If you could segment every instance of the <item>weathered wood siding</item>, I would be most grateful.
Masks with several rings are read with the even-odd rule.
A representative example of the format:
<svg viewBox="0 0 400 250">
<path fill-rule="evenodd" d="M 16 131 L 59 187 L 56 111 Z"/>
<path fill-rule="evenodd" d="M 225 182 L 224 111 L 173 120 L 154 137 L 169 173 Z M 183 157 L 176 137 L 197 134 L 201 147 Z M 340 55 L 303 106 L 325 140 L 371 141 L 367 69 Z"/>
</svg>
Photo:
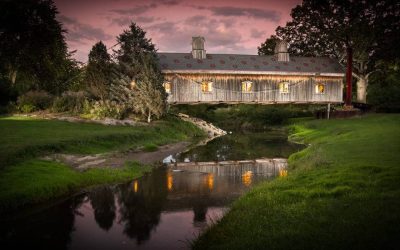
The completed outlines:
<svg viewBox="0 0 400 250">
<path fill-rule="evenodd" d="M 253 102 L 264 103 L 336 103 L 342 102 L 343 98 L 343 86 L 341 77 L 318 77 L 296 76 L 269 76 L 261 75 L 257 76 L 251 75 L 230 75 L 186 74 L 182 75 L 170 74 L 165 74 L 165 80 L 171 82 L 171 92 L 168 98 L 168 103 L 197 103 L 201 102 L 212 103 L 216 103 L 220 102 L 227 103 L 249 103 Z M 201 85 L 201 81 L 209 81 L 213 82 L 213 89 L 210 93 L 202 92 Z M 252 81 L 252 92 L 248 93 L 242 91 L 242 81 Z M 289 93 L 280 93 L 278 85 L 282 82 L 289 82 Z M 317 94 L 315 91 L 315 85 L 319 83 L 325 84 L 325 90 L 323 94 Z"/>
</svg>

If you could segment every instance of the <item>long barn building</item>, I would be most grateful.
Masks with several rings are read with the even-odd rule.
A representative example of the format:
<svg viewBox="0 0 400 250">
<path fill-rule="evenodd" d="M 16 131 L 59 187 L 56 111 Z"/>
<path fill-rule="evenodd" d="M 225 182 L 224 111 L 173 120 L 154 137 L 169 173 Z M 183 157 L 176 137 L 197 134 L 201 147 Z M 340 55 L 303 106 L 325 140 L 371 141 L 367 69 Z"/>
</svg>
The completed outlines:
<svg viewBox="0 0 400 250">
<path fill-rule="evenodd" d="M 168 103 L 175 104 L 218 103 L 260 103 L 264 104 L 283 103 L 341 103 L 343 99 L 343 81 L 344 73 L 337 61 L 326 57 L 298 57 L 290 56 L 287 51 L 287 43 L 283 41 L 279 42 L 275 49 L 275 55 L 270 56 L 225 54 L 206 54 L 203 37 L 192 37 L 192 53 L 158 53 L 159 61 L 165 80 L 164 86 L 168 95 Z"/>
</svg>

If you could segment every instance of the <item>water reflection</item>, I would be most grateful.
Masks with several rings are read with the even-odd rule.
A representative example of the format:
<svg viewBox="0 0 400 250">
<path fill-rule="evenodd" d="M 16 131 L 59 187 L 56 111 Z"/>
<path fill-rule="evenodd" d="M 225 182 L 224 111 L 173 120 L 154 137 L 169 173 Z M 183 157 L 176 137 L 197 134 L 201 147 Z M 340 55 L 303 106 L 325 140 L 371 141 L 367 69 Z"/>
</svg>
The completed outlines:
<svg viewBox="0 0 400 250">
<path fill-rule="evenodd" d="M 288 142 L 286 135 L 283 131 L 270 131 L 268 132 L 251 132 L 253 133 L 236 132 L 232 134 L 219 137 L 209 142 L 205 145 L 196 147 L 188 151 L 177 156 L 177 162 L 193 162 L 216 161 L 239 160 L 263 158 L 288 158 L 289 155 L 303 148 L 303 146 L 301 145 Z"/>
<path fill-rule="evenodd" d="M 228 205 L 244 192 L 260 181 L 277 176 L 286 176 L 287 172 L 279 165 L 279 161 L 262 160 L 254 161 L 259 155 L 266 157 L 285 157 L 291 152 L 299 150 L 298 146 L 289 144 L 284 140 L 270 136 L 262 138 L 263 134 L 253 135 L 222 137 L 209 144 L 177 156 L 170 156 L 166 162 L 174 162 L 175 168 L 162 167 L 139 179 L 123 185 L 99 187 L 85 194 L 77 196 L 29 215 L 20 215 L 17 219 L 0 218 L 0 249 L 13 249 L 22 247 L 44 249 L 173 249 L 188 247 L 186 240 L 192 239 L 209 224 L 222 216 Z M 216 164 L 211 162 L 216 159 L 228 161 Z M 229 160 L 253 159 L 233 163 Z M 207 161 L 212 163 L 195 163 L 194 161 Z"/>
<path fill-rule="evenodd" d="M 94 217 L 99 227 L 107 231 L 112 227 L 115 217 L 116 217 L 114 195 L 112 189 L 107 186 L 105 187 L 101 187 L 94 190 L 88 194 L 91 206 L 94 211 Z"/>
</svg>

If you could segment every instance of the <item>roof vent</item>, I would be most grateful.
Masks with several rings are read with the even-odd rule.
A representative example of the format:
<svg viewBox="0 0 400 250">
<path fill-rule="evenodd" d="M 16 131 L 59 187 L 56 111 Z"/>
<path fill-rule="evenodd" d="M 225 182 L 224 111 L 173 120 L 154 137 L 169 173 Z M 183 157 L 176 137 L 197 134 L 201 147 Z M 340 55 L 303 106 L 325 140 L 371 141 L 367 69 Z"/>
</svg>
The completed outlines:
<svg viewBox="0 0 400 250">
<path fill-rule="evenodd" d="M 205 59 L 206 57 L 206 50 L 204 49 L 204 45 L 205 41 L 204 37 L 199 36 L 197 37 L 192 37 L 192 55 L 194 59 Z"/>
<path fill-rule="evenodd" d="M 277 61 L 287 62 L 290 61 L 288 50 L 288 45 L 286 41 L 280 40 L 281 41 L 277 41 L 274 52 L 277 59 Z"/>
</svg>

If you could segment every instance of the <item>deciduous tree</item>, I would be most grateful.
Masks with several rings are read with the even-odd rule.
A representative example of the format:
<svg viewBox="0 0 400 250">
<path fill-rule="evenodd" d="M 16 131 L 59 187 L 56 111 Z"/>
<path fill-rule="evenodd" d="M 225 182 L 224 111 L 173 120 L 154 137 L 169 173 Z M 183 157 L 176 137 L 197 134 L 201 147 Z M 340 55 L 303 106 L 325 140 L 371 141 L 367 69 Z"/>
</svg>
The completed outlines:
<svg viewBox="0 0 400 250">
<path fill-rule="evenodd" d="M 320 1 L 312 0 L 304 0 L 302 4 L 294 8 L 291 13 L 293 19 L 283 27 L 278 27 L 276 31 L 277 35 L 290 43 L 290 47 L 289 52 L 309 56 L 325 56 L 336 57 L 344 66 L 346 63 L 346 48 L 352 48 L 354 57 L 353 70 L 353 75 L 357 80 L 357 102 L 366 102 L 366 92 L 369 77 L 374 70 L 374 65 L 377 54 L 384 46 L 385 42 L 385 37 L 393 37 L 398 35 L 400 23 L 399 16 L 399 9 L 400 4 L 396 1 L 388 0 L 367 0 L 363 1 L 339 0 L 324 0 Z"/>
</svg>

